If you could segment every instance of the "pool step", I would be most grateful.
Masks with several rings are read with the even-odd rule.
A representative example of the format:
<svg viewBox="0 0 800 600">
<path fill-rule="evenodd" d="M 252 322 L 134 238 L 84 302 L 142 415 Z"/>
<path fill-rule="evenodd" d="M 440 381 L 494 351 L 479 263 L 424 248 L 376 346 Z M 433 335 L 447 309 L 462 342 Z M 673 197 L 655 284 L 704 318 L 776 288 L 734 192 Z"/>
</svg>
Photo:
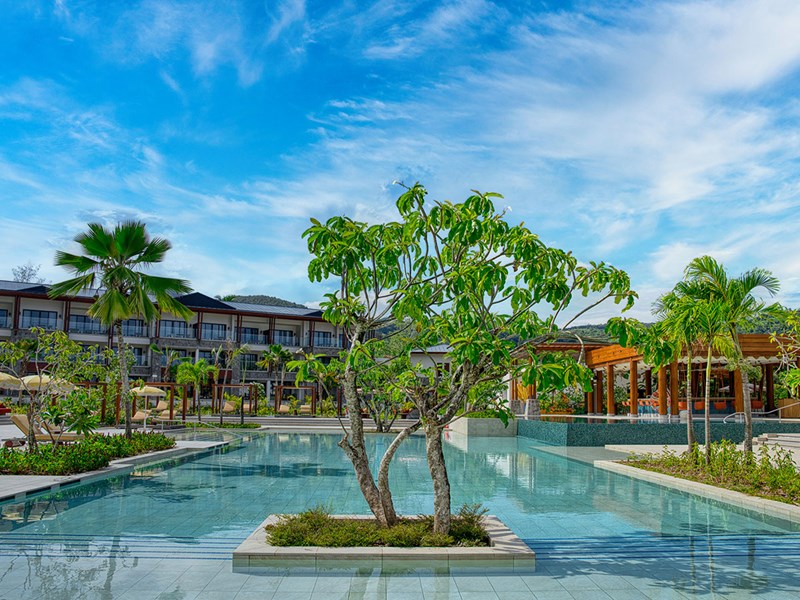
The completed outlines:
<svg viewBox="0 0 800 600">
<path fill-rule="evenodd" d="M 800 434 L 790 434 L 782 433 L 780 434 L 766 434 L 759 436 L 754 440 L 754 444 L 766 444 L 777 445 L 785 448 L 800 449 Z"/>
<path fill-rule="evenodd" d="M 38 534 L 34 535 L 11 532 L 0 534 L 0 556 L 68 556 L 77 558 L 103 556 L 126 558 L 139 558 L 203 560 L 231 559 L 233 550 L 242 542 L 241 538 L 196 538 L 146 535 L 138 536 L 107 536 L 72 534 Z"/>
</svg>

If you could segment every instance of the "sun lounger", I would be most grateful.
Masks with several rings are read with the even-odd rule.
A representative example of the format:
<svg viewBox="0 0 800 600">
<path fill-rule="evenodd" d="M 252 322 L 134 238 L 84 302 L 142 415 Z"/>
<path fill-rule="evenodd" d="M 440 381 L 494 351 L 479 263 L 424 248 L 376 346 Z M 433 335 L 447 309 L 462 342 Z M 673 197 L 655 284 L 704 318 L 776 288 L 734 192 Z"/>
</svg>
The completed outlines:
<svg viewBox="0 0 800 600">
<path fill-rule="evenodd" d="M 279 408 L 278 413 L 279 414 L 290 414 L 291 410 L 290 406 L 287 404 L 282 403 Z"/>
<path fill-rule="evenodd" d="M 303 415 L 310 415 L 312 414 L 311 409 L 311 405 L 309 404 L 304 404 L 299 407 L 300 414 Z"/>
<path fill-rule="evenodd" d="M 78 441 L 84 439 L 84 435 L 72 433 L 49 434 L 35 425 L 32 426 L 26 415 L 18 414 L 12 414 L 11 417 L 13 423 L 27 436 L 32 429 L 36 441 L 48 442 L 52 442 L 56 441 L 60 443 L 65 443 Z"/>
</svg>

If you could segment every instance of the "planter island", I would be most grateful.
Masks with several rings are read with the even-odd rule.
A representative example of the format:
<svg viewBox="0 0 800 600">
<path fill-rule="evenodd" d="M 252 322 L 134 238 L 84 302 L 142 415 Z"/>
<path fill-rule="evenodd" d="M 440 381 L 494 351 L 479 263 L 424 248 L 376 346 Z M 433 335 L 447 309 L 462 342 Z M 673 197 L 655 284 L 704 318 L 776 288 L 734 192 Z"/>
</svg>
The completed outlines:
<svg viewBox="0 0 800 600">
<path fill-rule="evenodd" d="M 267 526 L 278 523 L 280 515 L 270 515 L 233 553 L 233 572 L 252 572 L 277 571 L 285 574 L 302 572 L 315 573 L 357 572 L 366 569 L 377 569 L 385 571 L 431 573 L 435 574 L 480 572 L 507 573 L 533 573 L 535 565 L 535 553 L 495 516 L 483 516 L 483 523 L 490 540 L 490 547 L 420 547 L 416 548 L 380 546 L 360 547 L 276 546 L 268 542 Z M 372 520 L 373 516 L 353 515 L 335 515 L 336 519 L 357 519 Z"/>
</svg>

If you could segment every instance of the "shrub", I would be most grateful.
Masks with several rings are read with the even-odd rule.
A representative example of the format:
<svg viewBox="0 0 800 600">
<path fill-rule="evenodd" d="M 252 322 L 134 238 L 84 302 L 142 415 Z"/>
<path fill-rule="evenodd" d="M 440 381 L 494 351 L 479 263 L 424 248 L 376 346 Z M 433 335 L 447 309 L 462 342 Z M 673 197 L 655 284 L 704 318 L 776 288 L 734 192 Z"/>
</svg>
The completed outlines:
<svg viewBox="0 0 800 600">
<path fill-rule="evenodd" d="M 374 546 L 412 547 L 489 546 L 488 534 L 479 522 L 487 511 L 478 505 L 466 505 L 452 518 L 451 535 L 433 533 L 433 517 L 421 516 L 416 519 L 403 519 L 398 524 L 384 529 L 373 519 L 333 519 L 326 508 L 319 507 L 294 515 L 281 515 L 277 524 L 266 526 L 269 542 L 277 546 L 365 547 Z"/>
<path fill-rule="evenodd" d="M 76 443 L 67 445 L 40 444 L 34 453 L 4 448 L 0 450 L 0 474 L 54 475 L 64 475 L 92 471 L 106 467 L 111 460 L 170 448 L 175 446 L 175 441 L 160 433 L 144 433 L 134 432 L 131 441 L 120 435 L 109 436 L 92 435 Z"/>
</svg>

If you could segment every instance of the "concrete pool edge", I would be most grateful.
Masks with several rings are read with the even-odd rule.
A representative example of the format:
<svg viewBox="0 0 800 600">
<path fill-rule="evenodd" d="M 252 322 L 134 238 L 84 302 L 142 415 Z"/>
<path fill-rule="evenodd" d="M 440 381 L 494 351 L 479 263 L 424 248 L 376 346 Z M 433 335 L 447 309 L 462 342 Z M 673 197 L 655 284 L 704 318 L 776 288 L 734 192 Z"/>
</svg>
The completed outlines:
<svg viewBox="0 0 800 600">
<path fill-rule="evenodd" d="M 273 546 L 268 543 L 265 527 L 278 521 L 278 515 L 270 515 L 258 527 L 233 553 L 233 572 L 238 573 L 281 570 L 288 572 L 327 572 L 356 571 L 362 569 L 381 569 L 407 571 L 422 573 L 521 573 L 532 572 L 535 567 L 535 552 L 495 516 L 488 515 L 484 517 L 484 523 L 492 543 L 491 547 L 456 547 L 448 548 L 436 547 L 414 548 L 389 547 L 337 548 L 313 547 L 283 547 Z M 369 515 L 335 515 L 339 518 L 372 519 Z"/>
<path fill-rule="evenodd" d="M 778 501 L 752 496 L 739 492 L 650 471 L 612 461 L 600 460 L 594 462 L 595 467 L 672 489 L 692 494 L 738 508 L 780 519 L 796 524 L 800 524 L 800 507 Z"/>
<path fill-rule="evenodd" d="M 179 447 L 114 460 L 110 462 L 108 466 L 102 469 L 88 472 L 57 476 L 39 475 L 0 475 L 0 502 L 15 501 L 25 501 L 28 497 L 38 494 L 50 492 L 56 492 L 65 487 L 71 487 L 132 472 L 135 468 L 190 456 L 195 454 L 200 455 L 230 445 L 229 441 L 205 443 L 177 441 Z"/>
</svg>

